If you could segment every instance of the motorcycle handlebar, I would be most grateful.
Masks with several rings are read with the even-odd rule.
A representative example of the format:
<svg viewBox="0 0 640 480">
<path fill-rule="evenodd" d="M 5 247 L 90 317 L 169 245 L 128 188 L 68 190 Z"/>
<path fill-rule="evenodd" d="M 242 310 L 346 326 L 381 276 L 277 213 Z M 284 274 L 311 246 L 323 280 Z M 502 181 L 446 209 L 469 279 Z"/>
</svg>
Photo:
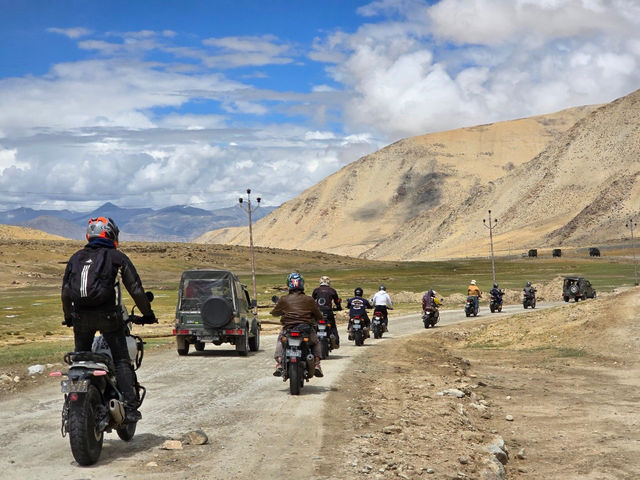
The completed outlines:
<svg viewBox="0 0 640 480">
<path fill-rule="evenodd" d="M 128 321 L 130 321 L 135 324 L 139 325 L 152 324 L 158 324 L 158 320 L 155 316 L 151 319 L 146 319 L 145 317 L 136 315 L 131 315 L 128 317 Z"/>
</svg>

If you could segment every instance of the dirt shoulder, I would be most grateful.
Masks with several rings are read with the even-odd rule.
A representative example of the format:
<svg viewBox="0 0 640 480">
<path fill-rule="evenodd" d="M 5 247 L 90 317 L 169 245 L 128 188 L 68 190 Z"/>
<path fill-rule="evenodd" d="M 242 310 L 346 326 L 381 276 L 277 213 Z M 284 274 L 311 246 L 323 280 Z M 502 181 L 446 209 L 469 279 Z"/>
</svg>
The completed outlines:
<svg viewBox="0 0 640 480">
<path fill-rule="evenodd" d="M 632 479 L 640 469 L 640 389 L 640 326 L 634 321 L 640 298 L 637 289 L 619 295 L 540 312 L 524 317 L 498 317 L 430 330 L 416 336 L 385 342 L 355 359 L 340 385 L 328 398 L 332 414 L 324 428 L 323 451 L 334 451 L 334 461 L 317 461 L 316 479 L 360 478 L 517 479 L 533 478 Z"/>
</svg>

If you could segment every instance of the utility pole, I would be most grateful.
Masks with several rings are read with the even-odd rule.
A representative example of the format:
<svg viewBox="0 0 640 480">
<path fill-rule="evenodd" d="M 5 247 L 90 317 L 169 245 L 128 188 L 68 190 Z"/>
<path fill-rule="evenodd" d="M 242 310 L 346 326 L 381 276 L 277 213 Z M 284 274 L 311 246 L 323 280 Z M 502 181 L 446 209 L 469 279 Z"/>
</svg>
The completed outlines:
<svg viewBox="0 0 640 480">
<path fill-rule="evenodd" d="M 495 285 L 496 281 L 495 269 L 494 254 L 493 242 L 492 233 L 494 228 L 496 228 L 498 220 L 494 218 L 494 222 L 492 224 L 491 217 L 491 210 L 488 210 L 488 223 L 484 218 L 483 221 L 484 226 L 488 228 L 490 233 L 490 244 L 491 254 L 492 274 L 493 282 Z"/>
<path fill-rule="evenodd" d="M 631 217 L 629 221 L 625 226 L 628 228 L 630 228 L 631 234 L 632 253 L 633 257 L 634 267 L 634 283 L 637 287 L 639 284 L 638 279 L 637 262 L 636 258 L 635 253 L 634 239 L 633 230 L 637 225 L 633 220 Z"/>
<path fill-rule="evenodd" d="M 251 189 L 246 189 L 247 197 L 247 203 L 246 208 L 243 204 L 243 198 L 239 197 L 239 205 L 248 214 L 249 224 L 250 246 L 251 271 L 252 277 L 253 299 L 255 301 L 254 312 L 257 316 L 257 291 L 255 273 L 255 264 L 254 249 L 252 231 L 252 213 L 258 208 L 261 201 L 261 197 L 257 197 L 257 205 L 252 208 L 250 195 L 251 193 Z"/>
</svg>

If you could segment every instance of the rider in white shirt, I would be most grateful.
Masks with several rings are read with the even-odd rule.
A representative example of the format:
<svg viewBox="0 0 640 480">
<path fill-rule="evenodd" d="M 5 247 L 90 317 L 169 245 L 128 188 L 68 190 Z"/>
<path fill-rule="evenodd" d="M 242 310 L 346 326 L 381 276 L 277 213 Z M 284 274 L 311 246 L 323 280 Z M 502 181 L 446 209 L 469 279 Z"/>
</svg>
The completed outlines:
<svg viewBox="0 0 640 480">
<path fill-rule="evenodd" d="M 380 285 L 379 290 L 371 299 L 370 302 L 374 307 L 374 311 L 376 310 L 380 311 L 383 315 L 384 331 L 387 332 L 388 330 L 388 309 L 393 309 L 393 307 L 390 296 L 386 291 L 386 287 L 384 285 Z"/>
</svg>

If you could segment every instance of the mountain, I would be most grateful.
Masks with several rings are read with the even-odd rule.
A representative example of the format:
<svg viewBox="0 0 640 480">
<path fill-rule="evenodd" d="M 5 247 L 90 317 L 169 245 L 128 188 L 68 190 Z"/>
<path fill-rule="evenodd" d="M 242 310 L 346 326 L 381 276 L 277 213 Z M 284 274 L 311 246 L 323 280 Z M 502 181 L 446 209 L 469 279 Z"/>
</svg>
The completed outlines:
<svg viewBox="0 0 640 480">
<path fill-rule="evenodd" d="M 422 260 L 455 256 L 481 256 L 489 253 L 489 232 L 482 222 L 490 210 L 498 222 L 494 231 L 494 246 L 498 253 L 538 247 L 580 246 L 622 237 L 625 219 L 638 214 L 640 154 L 640 90 L 606 105 L 578 107 L 551 114 L 419 136 L 401 140 L 350 164 L 281 206 L 254 226 L 254 243 L 263 246 L 315 250 L 380 259 Z M 206 233 L 196 242 L 246 244 L 247 233 L 241 228 L 228 228 Z"/>
<path fill-rule="evenodd" d="M 209 230 L 231 226 L 248 224 L 247 214 L 239 207 L 227 207 L 211 211 L 182 205 L 178 205 L 156 210 L 149 208 L 123 208 L 109 202 L 90 212 L 75 212 L 67 210 L 36 210 L 28 208 L 21 208 L 0 212 L 0 224 L 23 226 L 41 230 L 48 233 L 72 239 L 84 239 L 85 231 L 88 219 L 93 217 L 104 216 L 113 218 L 119 226 L 122 240 L 155 241 L 189 241 Z M 253 215 L 258 220 L 276 208 L 261 206 Z"/>
</svg>

